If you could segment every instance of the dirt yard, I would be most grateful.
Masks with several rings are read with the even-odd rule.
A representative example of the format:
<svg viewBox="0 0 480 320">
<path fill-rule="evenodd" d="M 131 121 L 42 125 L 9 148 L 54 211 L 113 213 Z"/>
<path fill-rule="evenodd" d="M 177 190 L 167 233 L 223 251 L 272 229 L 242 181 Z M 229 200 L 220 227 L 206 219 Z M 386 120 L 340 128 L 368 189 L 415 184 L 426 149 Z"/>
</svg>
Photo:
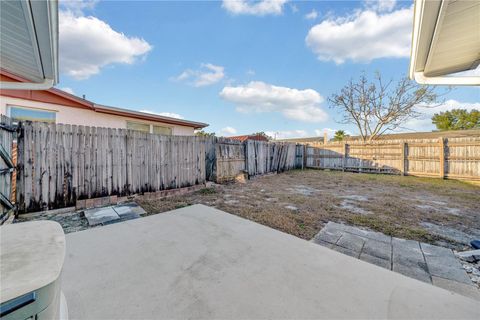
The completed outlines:
<svg viewBox="0 0 480 320">
<path fill-rule="evenodd" d="M 297 170 L 280 174 L 261 177 L 251 180 L 244 184 L 215 185 L 189 195 L 158 200 L 144 201 L 138 202 L 150 215 L 193 204 L 205 204 L 260 223 L 305 239 L 310 240 L 329 221 L 340 222 L 367 228 L 393 236 L 432 243 L 461 250 L 473 238 L 480 238 L 480 187 L 460 181 L 383 175 L 350 173 L 314 170 Z"/>
</svg>

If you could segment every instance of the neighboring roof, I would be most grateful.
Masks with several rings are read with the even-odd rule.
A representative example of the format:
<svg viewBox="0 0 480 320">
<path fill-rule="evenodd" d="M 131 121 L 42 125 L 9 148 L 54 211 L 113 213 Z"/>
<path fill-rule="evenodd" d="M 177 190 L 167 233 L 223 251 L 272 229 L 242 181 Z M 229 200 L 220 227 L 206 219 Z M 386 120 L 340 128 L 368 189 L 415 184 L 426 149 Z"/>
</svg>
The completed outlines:
<svg viewBox="0 0 480 320">
<path fill-rule="evenodd" d="M 0 89 L 0 95 L 41 102 L 62 105 L 76 108 L 89 109 L 96 112 L 145 120 L 183 126 L 192 127 L 195 129 L 199 129 L 209 126 L 205 123 L 197 122 L 169 117 L 126 109 L 96 104 L 88 100 L 76 96 L 56 88 L 51 88 L 46 90 L 12 90 Z M 12 74 L 2 69 L 0 72 L 0 81 L 21 82 L 28 81 L 20 77 Z"/>
<path fill-rule="evenodd" d="M 480 85 L 480 76 L 448 76 L 457 73 L 476 69 L 480 62 L 480 1 L 438 0 L 440 1 L 416 0 L 414 8 L 414 22 L 412 38 L 412 46 L 410 68 L 410 77 L 420 83 L 431 84 L 462 85 Z"/>
<path fill-rule="evenodd" d="M 379 140 L 420 139 L 433 139 L 442 137 L 447 138 L 470 137 L 476 137 L 480 136 L 480 129 L 472 129 L 470 130 L 456 130 L 442 131 L 420 132 L 399 133 L 395 134 L 384 134 L 377 138 Z M 279 141 L 286 141 L 303 143 L 314 142 L 319 143 L 323 143 L 323 137 L 309 137 L 305 138 L 301 138 L 285 139 Z M 350 136 L 345 138 L 345 141 L 359 140 L 362 138 L 358 136 Z"/>
<path fill-rule="evenodd" d="M 48 89 L 58 82 L 58 1 L 51 1 L 15 0 L 13 1 L 0 1 L 0 65 L 6 70 L 27 80 L 25 83 L 1 83 L 2 88 L 18 87 L 24 89 Z"/>
<path fill-rule="evenodd" d="M 241 136 L 236 136 L 226 137 L 229 139 L 236 140 L 242 142 L 246 141 L 247 140 L 266 141 L 268 141 L 268 140 L 265 136 L 261 135 L 243 135 Z"/>
</svg>

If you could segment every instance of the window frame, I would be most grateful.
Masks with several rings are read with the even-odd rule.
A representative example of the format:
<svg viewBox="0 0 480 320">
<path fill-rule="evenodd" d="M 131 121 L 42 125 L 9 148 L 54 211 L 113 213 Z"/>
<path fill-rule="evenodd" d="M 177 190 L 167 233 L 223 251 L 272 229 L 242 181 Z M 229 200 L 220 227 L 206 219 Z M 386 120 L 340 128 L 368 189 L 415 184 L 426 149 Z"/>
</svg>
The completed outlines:
<svg viewBox="0 0 480 320">
<path fill-rule="evenodd" d="M 140 125 L 145 126 L 149 126 L 149 128 L 148 133 L 152 134 L 167 135 L 174 135 L 174 126 L 170 126 L 162 124 L 156 124 L 141 122 L 126 120 L 126 129 L 129 130 L 135 130 L 141 132 L 147 132 L 147 131 L 132 129 L 128 128 L 129 123 L 132 124 Z M 154 131 L 154 127 L 158 127 L 163 128 L 170 130 L 170 133 L 168 134 L 156 133 Z"/>
<path fill-rule="evenodd" d="M 49 109 L 33 107 L 29 107 L 20 105 L 11 104 L 7 104 L 6 106 L 7 112 L 7 116 L 13 119 L 14 122 L 17 123 L 21 121 L 29 121 L 47 123 L 51 123 L 56 124 L 57 122 L 57 116 L 58 110 Z M 32 120 L 31 119 L 23 120 L 16 120 L 12 115 L 12 109 L 21 109 L 39 112 L 49 113 L 54 115 L 53 120 L 53 121 Z"/>
</svg>

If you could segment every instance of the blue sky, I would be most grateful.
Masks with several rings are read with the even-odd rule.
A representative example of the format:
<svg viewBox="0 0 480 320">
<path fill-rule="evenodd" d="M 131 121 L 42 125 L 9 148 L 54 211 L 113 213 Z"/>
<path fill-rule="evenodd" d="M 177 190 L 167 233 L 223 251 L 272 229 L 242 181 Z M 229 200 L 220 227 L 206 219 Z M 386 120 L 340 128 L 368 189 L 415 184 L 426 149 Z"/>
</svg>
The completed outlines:
<svg viewBox="0 0 480 320">
<path fill-rule="evenodd" d="M 182 117 L 186 119 L 205 122 L 211 124 L 206 130 L 225 135 L 245 134 L 260 131 L 265 131 L 280 138 L 319 135 L 325 130 L 345 129 L 355 134 L 355 128 L 337 123 L 338 113 L 328 107 L 327 98 L 342 88 L 350 78 L 358 77 L 363 71 L 370 75 L 379 70 L 385 78 L 399 78 L 408 72 L 411 19 L 411 1 L 317 1 L 307 2 L 285 1 L 203 1 L 181 2 L 157 1 L 64 1 L 60 7 L 60 58 L 61 74 L 59 88 L 64 88 L 97 103 Z M 447 103 L 436 111 L 457 107 L 468 108 L 480 108 L 480 90 L 472 87 L 455 89 L 447 95 Z M 429 119 L 433 111 L 427 110 L 426 118 L 412 121 L 407 126 L 412 130 L 433 130 Z"/>
</svg>

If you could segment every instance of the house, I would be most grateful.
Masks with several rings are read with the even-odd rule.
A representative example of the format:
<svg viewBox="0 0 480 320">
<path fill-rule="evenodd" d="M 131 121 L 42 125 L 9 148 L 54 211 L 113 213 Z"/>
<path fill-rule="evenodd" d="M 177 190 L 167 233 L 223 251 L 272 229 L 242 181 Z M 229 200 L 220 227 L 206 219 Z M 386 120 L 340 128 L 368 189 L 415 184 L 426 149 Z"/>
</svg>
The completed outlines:
<svg viewBox="0 0 480 320">
<path fill-rule="evenodd" d="M 236 140 L 242 142 L 246 141 L 247 140 L 266 141 L 268 141 L 268 139 L 266 136 L 262 135 L 242 135 L 240 136 L 234 136 L 228 137 L 229 139 Z"/>
<path fill-rule="evenodd" d="M 19 82 L 6 82 L 0 81 L 0 88 L 7 89 L 42 90 L 50 88 L 58 82 L 58 44 L 59 40 L 58 21 L 58 1 L 50 1 L 19 0 L 15 1 L 0 1 L 0 11 L 1 15 L 0 24 L 0 65 L 4 70 L 23 77 L 25 81 Z"/>
<path fill-rule="evenodd" d="M 410 78 L 422 84 L 441 85 L 480 85 L 480 77 L 478 73 L 480 60 L 480 1 L 467 1 L 445 0 L 436 1 L 420 0 L 415 0 L 410 67 Z M 459 72 L 470 71 L 468 76 Z M 476 68 L 478 72 L 473 72 Z"/>
<path fill-rule="evenodd" d="M 0 113 L 8 116 L 15 120 L 26 120 L 89 126 L 129 129 L 167 135 L 194 135 L 194 130 L 206 127 L 208 124 L 131 110 L 97 104 L 55 88 L 43 90 L 18 90 L 0 89 Z M 2 83 L 10 82 L 19 83 L 27 80 L 1 69 L 0 76 Z"/>
</svg>

